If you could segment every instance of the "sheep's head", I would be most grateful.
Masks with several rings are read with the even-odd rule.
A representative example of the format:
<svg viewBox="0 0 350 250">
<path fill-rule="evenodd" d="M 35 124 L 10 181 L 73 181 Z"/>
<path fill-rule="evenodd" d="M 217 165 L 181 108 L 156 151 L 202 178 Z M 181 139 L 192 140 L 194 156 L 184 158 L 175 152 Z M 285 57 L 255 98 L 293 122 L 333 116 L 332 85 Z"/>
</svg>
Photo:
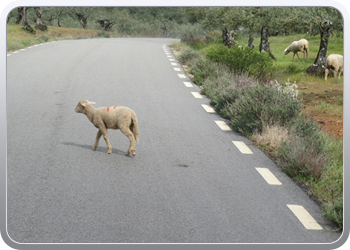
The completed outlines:
<svg viewBox="0 0 350 250">
<path fill-rule="evenodd" d="M 75 109 L 75 112 L 79 113 L 83 113 L 85 108 L 86 108 L 87 105 L 91 105 L 95 104 L 95 102 L 91 102 L 87 100 L 80 100 Z"/>
<path fill-rule="evenodd" d="M 284 50 L 284 54 L 286 55 L 290 52 L 289 47 Z"/>
</svg>

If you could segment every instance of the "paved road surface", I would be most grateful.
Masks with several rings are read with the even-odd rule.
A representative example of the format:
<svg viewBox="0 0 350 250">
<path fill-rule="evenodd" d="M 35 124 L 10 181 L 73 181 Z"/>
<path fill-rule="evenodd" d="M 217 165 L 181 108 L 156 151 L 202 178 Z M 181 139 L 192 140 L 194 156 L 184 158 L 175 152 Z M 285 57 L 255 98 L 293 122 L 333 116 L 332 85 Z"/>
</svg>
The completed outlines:
<svg viewBox="0 0 350 250">
<path fill-rule="evenodd" d="M 191 92 L 201 92 L 188 78 L 181 78 L 184 73 L 168 46 L 173 41 L 165 39 L 110 39 L 83 40 L 51 42 L 13 53 L 7 57 L 8 150 L 7 173 L 8 186 L 7 221 L 8 235 L 14 242 L 27 243 L 188 243 L 330 243 L 340 238 L 340 233 L 333 232 L 330 223 L 324 219 L 318 206 L 297 186 L 262 152 L 248 140 L 236 132 L 222 130 L 215 121 L 226 121 L 215 113 L 208 113 L 201 105 L 210 103 L 207 98 L 196 98 Z M 113 152 L 109 155 L 103 138 L 96 152 L 91 150 L 97 130 L 84 115 L 75 113 L 74 108 L 80 99 L 95 101 L 97 107 L 120 105 L 131 107 L 139 117 L 140 143 L 136 144 L 137 157 L 124 156 L 128 146 L 128 139 L 119 131 L 108 130 Z M 295 207 L 288 205 L 297 205 L 297 211 L 305 209 L 315 222 L 307 220 L 306 224 L 314 229 L 307 229 L 292 211 Z M 261 170 L 272 174 L 282 185 L 272 185 L 262 176 Z M 248 154 L 243 152 L 232 142 L 239 142 L 248 148 Z"/>
</svg>

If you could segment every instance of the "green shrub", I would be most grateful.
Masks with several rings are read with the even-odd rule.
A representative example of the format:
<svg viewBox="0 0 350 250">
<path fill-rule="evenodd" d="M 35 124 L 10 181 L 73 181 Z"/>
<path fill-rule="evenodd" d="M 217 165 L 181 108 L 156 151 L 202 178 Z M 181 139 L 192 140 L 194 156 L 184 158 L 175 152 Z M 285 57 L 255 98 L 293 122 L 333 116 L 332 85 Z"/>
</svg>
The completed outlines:
<svg viewBox="0 0 350 250">
<path fill-rule="evenodd" d="M 279 150 L 279 159 L 285 162 L 283 169 L 289 176 L 294 177 L 299 176 L 312 179 L 313 180 L 319 180 L 322 174 L 328 163 L 329 157 L 324 151 L 320 151 L 317 149 L 318 145 L 307 137 L 302 138 L 298 136 L 294 136 L 294 138 L 284 142 L 282 147 Z"/>
<path fill-rule="evenodd" d="M 271 83 L 267 84 L 263 84 L 256 82 L 251 83 L 247 82 L 242 82 L 237 84 L 229 99 L 223 109 L 224 114 L 231 117 L 231 124 L 234 129 L 243 133 L 244 134 L 249 136 L 255 132 L 261 132 L 264 124 L 268 125 L 277 124 L 284 126 L 291 120 L 298 116 L 301 110 L 302 104 L 295 94 L 294 95 L 289 92 L 284 90 L 278 83 L 274 84 Z"/>
<path fill-rule="evenodd" d="M 200 58 L 200 57 L 199 53 L 194 50 L 190 48 L 185 48 L 178 57 L 178 60 L 183 64 L 188 64 L 190 67 L 194 62 L 194 61 Z"/>
<path fill-rule="evenodd" d="M 95 37 L 99 37 L 110 38 L 110 34 L 109 33 L 105 31 L 101 31 L 101 32 L 96 33 Z"/>
<path fill-rule="evenodd" d="M 269 79 L 273 71 L 273 64 L 272 60 L 267 53 L 260 53 L 253 49 L 247 48 L 241 48 L 237 46 L 234 46 L 229 49 L 229 48 L 221 44 L 215 44 L 210 46 L 207 50 L 207 57 L 211 60 L 215 62 L 227 65 L 230 69 L 236 72 L 240 73 L 245 72 L 262 80 Z"/>
<path fill-rule="evenodd" d="M 338 225 L 339 230 L 342 230 L 343 228 L 343 199 L 344 198 L 340 197 L 334 201 L 330 202 L 328 202 L 322 205 L 322 208 L 324 216 L 333 222 L 337 227 Z"/>
<path fill-rule="evenodd" d="M 202 28 L 200 24 L 196 24 L 192 25 L 182 25 L 180 28 L 179 33 L 181 41 L 190 45 L 192 45 L 205 41 L 206 37 L 206 33 Z"/>
<path fill-rule="evenodd" d="M 196 84 L 201 85 L 202 85 L 207 78 L 215 79 L 221 75 L 221 74 L 225 74 L 225 71 L 227 71 L 227 67 L 203 58 L 200 58 L 194 62 L 190 70 L 190 73 L 194 75 L 194 79 L 193 80 Z"/>
</svg>

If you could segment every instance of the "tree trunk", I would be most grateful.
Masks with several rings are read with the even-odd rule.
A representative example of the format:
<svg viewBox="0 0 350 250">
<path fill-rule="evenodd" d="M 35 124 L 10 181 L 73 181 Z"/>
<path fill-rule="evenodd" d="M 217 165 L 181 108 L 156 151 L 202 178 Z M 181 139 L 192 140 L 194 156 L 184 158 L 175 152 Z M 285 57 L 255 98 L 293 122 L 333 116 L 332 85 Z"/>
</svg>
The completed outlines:
<svg viewBox="0 0 350 250">
<path fill-rule="evenodd" d="M 40 30 L 43 31 L 47 31 L 47 26 L 42 23 L 42 8 L 40 7 L 35 7 L 35 12 L 37 17 L 36 18 L 36 24 L 35 28 Z"/>
<path fill-rule="evenodd" d="M 252 49 L 254 48 L 254 43 L 253 45 L 254 39 L 253 37 L 252 34 L 249 34 L 248 47 Z"/>
<path fill-rule="evenodd" d="M 261 39 L 259 47 L 259 51 L 262 52 L 264 51 L 268 53 L 270 57 L 274 60 L 276 60 L 276 59 L 273 55 L 270 50 L 269 41 L 268 31 L 268 27 L 263 27 L 261 30 Z"/>
<path fill-rule="evenodd" d="M 58 19 L 57 22 L 58 27 L 61 27 L 61 17 L 62 11 L 58 11 L 57 18 Z"/>
<path fill-rule="evenodd" d="M 23 24 L 24 29 L 34 34 L 36 33 L 34 29 L 30 26 L 27 20 L 26 13 L 26 12 L 28 8 L 26 7 L 22 7 L 18 8 L 18 17 L 16 23 L 17 24 Z"/>
<path fill-rule="evenodd" d="M 97 20 L 97 21 L 101 26 L 102 31 L 111 31 L 112 26 L 115 24 L 113 21 L 107 20 Z"/>
<path fill-rule="evenodd" d="M 231 46 L 236 44 L 234 40 L 234 38 L 235 34 L 233 30 L 230 30 L 230 31 L 225 27 L 222 32 L 223 43 L 226 44 L 224 45 L 229 47 L 227 48 L 231 48 Z"/>
<path fill-rule="evenodd" d="M 312 75 L 321 75 L 325 72 L 324 68 L 326 61 L 328 43 L 331 32 L 330 30 L 332 25 L 332 22 L 328 20 L 324 21 L 326 22 L 320 23 L 319 28 L 321 35 L 320 47 L 316 58 L 313 65 L 309 66 L 306 72 Z"/>
<path fill-rule="evenodd" d="M 22 24 L 23 22 L 23 21 L 25 14 L 25 9 L 27 8 L 23 7 L 20 7 L 16 10 L 18 10 L 18 14 L 17 19 L 15 23 L 18 24 Z"/>
</svg>

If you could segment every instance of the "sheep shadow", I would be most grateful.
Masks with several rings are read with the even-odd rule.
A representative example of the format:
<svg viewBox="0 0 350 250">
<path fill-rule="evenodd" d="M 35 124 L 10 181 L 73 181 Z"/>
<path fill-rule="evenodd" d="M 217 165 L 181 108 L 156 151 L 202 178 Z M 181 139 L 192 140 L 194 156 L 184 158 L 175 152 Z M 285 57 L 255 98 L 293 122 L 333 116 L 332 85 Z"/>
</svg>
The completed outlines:
<svg viewBox="0 0 350 250">
<path fill-rule="evenodd" d="M 85 145 L 72 142 L 63 142 L 62 144 L 67 146 L 71 146 L 78 147 L 91 150 L 92 152 L 92 145 Z M 107 154 L 107 147 L 102 146 L 98 146 L 96 150 L 94 151 L 99 152 L 101 152 Z M 118 149 L 113 148 L 112 151 L 112 155 L 113 153 L 123 155 L 125 156 L 125 152 Z"/>
</svg>

